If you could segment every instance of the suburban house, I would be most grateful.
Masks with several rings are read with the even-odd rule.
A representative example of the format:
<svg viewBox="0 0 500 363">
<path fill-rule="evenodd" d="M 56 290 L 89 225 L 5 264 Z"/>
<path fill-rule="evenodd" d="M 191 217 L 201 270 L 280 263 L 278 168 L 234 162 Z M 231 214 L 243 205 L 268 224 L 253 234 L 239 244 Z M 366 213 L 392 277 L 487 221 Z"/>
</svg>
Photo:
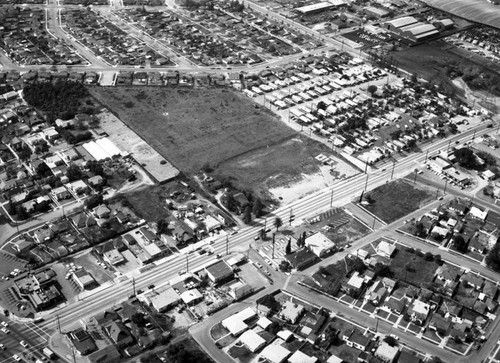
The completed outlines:
<svg viewBox="0 0 500 363">
<path fill-rule="evenodd" d="M 247 347 L 253 353 L 260 349 L 264 346 L 266 345 L 266 340 L 264 339 L 253 330 L 247 330 L 240 336 L 239 341 Z"/>
<path fill-rule="evenodd" d="M 303 306 L 299 304 L 295 304 L 290 301 L 285 301 L 279 315 L 282 319 L 292 324 L 295 324 L 299 319 L 301 317 L 305 310 L 304 306 Z"/>
<path fill-rule="evenodd" d="M 63 186 L 59 186 L 61 187 L 54 188 L 51 192 L 52 195 L 59 201 L 64 199 L 68 199 L 71 197 L 71 193 Z"/>
<path fill-rule="evenodd" d="M 450 283 L 456 282 L 460 274 L 460 270 L 452 265 L 446 264 L 441 265 L 436 271 L 436 278 L 443 282 L 447 284 L 452 284 Z"/>
<path fill-rule="evenodd" d="M 485 280 L 477 275 L 473 274 L 469 272 L 464 274 L 460 277 L 460 281 L 468 286 L 473 288 L 476 290 L 480 290 L 483 285 Z"/>
<path fill-rule="evenodd" d="M 378 347 L 375 352 L 374 355 L 379 358 L 384 362 L 388 363 L 392 363 L 395 362 L 397 357 L 399 353 L 399 348 L 396 346 L 391 346 L 385 342 L 382 342 Z"/>
<path fill-rule="evenodd" d="M 351 296 L 356 298 L 364 287 L 365 281 L 363 277 L 359 275 L 359 274 L 356 270 L 347 282 L 343 282 L 341 288 L 345 293 Z"/>
<path fill-rule="evenodd" d="M 371 339 L 357 330 L 358 329 L 353 329 L 348 331 L 343 335 L 342 340 L 344 340 L 348 346 L 353 347 L 362 351 L 365 351 L 368 347 L 371 341 Z"/>
<path fill-rule="evenodd" d="M 409 314 L 412 321 L 417 324 L 422 326 L 425 322 L 429 314 L 430 310 L 430 305 L 419 300 L 414 300 L 413 302 L 408 309 L 408 314 Z"/>
<path fill-rule="evenodd" d="M 396 249 L 396 247 L 394 244 L 390 244 L 386 241 L 381 241 L 378 245 L 375 250 L 378 255 L 388 258 L 391 258 L 394 253 Z"/>
<path fill-rule="evenodd" d="M 111 212 L 109 208 L 106 205 L 102 204 L 93 209 L 92 212 L 95 217 L 100 219 L 109 217 Z"/>
<path fill-rule="evenodd" d="M 392 296 L 390 296 L 383 304 L 384 309 L 397 314 L 400 315 L 404 310 L 406 306 L 406 301 L 405 299 L 401 299 L 399 300 Z"/>
</svg>

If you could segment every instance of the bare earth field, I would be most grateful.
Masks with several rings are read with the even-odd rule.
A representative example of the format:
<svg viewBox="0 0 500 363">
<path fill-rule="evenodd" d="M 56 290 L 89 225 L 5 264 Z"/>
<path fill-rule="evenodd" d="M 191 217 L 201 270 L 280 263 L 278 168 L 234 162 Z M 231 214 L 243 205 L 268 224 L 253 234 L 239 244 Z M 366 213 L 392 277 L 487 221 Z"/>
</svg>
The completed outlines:
<svg viewBox="0 0 500 363">
<path fill-rule="evenodd" d="M 430 6 L 479 23 L 486 24 L 493 27 L 498 28 L 500 24 L 500 14 L 499 7 L 492 4 L 484 0 L 423 0 L 423 2 Z"/>
<path fill-rule="evenodd" d="M 216 167 L 222 162 L 234 157 L 260 148 L 278 144 L 294 135 L 295 131 L 285 126 L 268 111 L 261 108 L 257 109 L 251 101 L 242 95 L 224 88 L 198 89 L 139 87 L 114 87 L 112 88 L 90 88 L 92 95 L 111 110 L 126 124 L 176 167 L 186 172 L 198 172 L 205 163 L 210 162 L 211 166 Z"/>
<path fill-rule="evenodd" d="M 263 197 L 280 198 L 287 202 L 326 186 L 337 178 L 345 178 L 358 172 L 352 167 L 338 158 L 333 161 L 333 173 L 314 158 L 320 154 L 331 156 L 331 150 L 325 145 L 301 135 L 278 120 L 277 116 L 262 107 L 256 108 L 253 100 L 227 89 L 200 89 L 133 87 L 117 87 L 113 88 L 91 88 L 89 92 L 167 160 L 179 169 L 188 173 L 198 173 L 207 162 L 213 168 L 215 174 L 231 178 L 238 187 L 255 191 Z M 112 129 L 113 122 L 102 125 L 110 135 L 114 133 Z M 128 151 L 123 137 L 118 137 L 120 147 Z"/>
</svg>

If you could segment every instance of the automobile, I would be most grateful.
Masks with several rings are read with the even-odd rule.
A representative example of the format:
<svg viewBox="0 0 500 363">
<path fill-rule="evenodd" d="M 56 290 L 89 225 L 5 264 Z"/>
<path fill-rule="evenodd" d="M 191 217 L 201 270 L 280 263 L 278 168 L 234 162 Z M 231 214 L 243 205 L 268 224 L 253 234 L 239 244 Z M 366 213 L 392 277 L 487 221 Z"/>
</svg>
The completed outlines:
<svg viewBox="0 0 500 363">
<path fill-rule="evenodd" d="M 398 336 L 394 334 L 390 334 L 391 337 L 397 340 L 399 340 L 399 337 Z"/>
<path fill-rule="evenodd" d="M 186 273 L 186 271 L 184 270 L 182 270 L 177 273 L 180 275 L 182 275 Z"/>
<path fill-rule="evenodd" d="M 0 343 L 0 348 L 1 350 L 5 350 L 7 348 L 4 346 L 5 345 Z"/>
<path fill-rule="evenodd" d="M 27 348 L 29 346 L 28 343 L 26 343 L 23 339 L 21 342 L 20 340 L 20 345 L 24 347 L 25 348 Z"/>
<path fill-rule="evenodd" d="M 8 327 L 9 325 L 7 322 L 3 321 L 0 323 L 3 327 Z"/>
<path fill-rule="evenodd" d="M 14 353 L 13 358 L 14 360 L 19 362 L 23 360 L 22 359 L 19 355 L 15 354 Z"/>
<path fill-rule="evenodd" d="M 345 245 L 345 248 L 350 248 L 352 246 L 351 243 L 349 243 Z"/>
<path fill-rule="evenodd" d="M 148 286 L 148 289 L 153 289 L 156 287 L 154 286 L 156 285 L 152 284 Z"/>
<path fill-rule="evenodd" d="M 256 263 L 257 267 L 262 268 L 264 267 L 259 263 Z"/>
<path fill-rule="evenodd" d="M 0 330 L 1 331 L 6 334 L 8 334 L 11 332 L 9 330 L 4 327 L 3 326 Z"/>
<path fill-rule="evenodd" d="M 136 291 L 137 296 L 138 295 L 143 293 L 143 290 L 140 289 Z"/>
<path fill-rule="evenodd" d="M 256 241 L 260 239 L 260 236 L 256 236 L 255 235 L 254 240 L 256 240 Z"/>
<path fill-rule="evenodd" d="M 222 255 L 221 254 L 217 254 L 216 257 L 218 259 L 222 258 Z"/>
<path fill-rule="evenodd" d="M 3 275 L 2 278 L 2 279 L 7 281 L 8 279 L 9 281 L 9 277 L 7 275 Z"/>
<path fill-rule="evenodd" d="M 493 128 L 493 123 L 492 125 L 491 123 L 486 126 L 488 128 Z"/>
<path fill-rule="evenodd" d="M 265 262 L 270 265 L 273 263 L 268 259 L 265 259 Z"/>
</svg>

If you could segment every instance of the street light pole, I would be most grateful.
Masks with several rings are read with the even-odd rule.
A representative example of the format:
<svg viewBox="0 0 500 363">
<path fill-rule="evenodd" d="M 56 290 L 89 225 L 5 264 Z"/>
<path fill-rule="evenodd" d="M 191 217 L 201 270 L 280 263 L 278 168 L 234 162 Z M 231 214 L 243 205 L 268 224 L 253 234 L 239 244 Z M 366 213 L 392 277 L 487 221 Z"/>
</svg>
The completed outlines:
<svg viewBox="0 0 500 363">
<path fill-rule="evenodd" d="M 332 208 L 333 202 L 333 194 L 334 190 L 332 189 L 331 193 L 330 208 Z"/>
<path fill-rule="evenodd" d="M 397 162 L 393 161 L 393 165 L 391 173 L 391 181 L 393 178 L 393 176 L 395 168 L 395 163 Z"/>
<path fill-rule="evenodd" d="M 186 252 L 186 272 L 190 271 L 189 270 L 189 259 L 188 261 L 189 256 Z"/>
<path fill-rule="evenodd" d="M 229 253 L 228 247 L 229 245 L 229 238 L 227 234 L 226 236 L 226 255 L 230 254 Z"/>
<path fill-rule="evenodd" d="M 369 174 L 366 174 L 365 188 L 364 188 L 366 192 L 368 183 L 369 175 Z"/>
</svg>

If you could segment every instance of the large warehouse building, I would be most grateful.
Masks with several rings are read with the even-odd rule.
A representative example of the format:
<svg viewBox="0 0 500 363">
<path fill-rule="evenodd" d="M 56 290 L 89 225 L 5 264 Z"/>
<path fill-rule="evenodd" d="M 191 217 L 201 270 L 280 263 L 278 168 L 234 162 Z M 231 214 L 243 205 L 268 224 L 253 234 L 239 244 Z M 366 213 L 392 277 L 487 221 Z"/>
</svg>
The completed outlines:
<svg viewBox="0 0 500 363">
<path fill-rule="evenodd" d="M 413 42 L 417 42 L 425 40 L 432 36 L 439 34 L 439 32 L 434 25 L 424 23 L 419 21 L 415 18 L 410 16 L 399 18 L 388 21 L 383 24 L 383 27 L 394 33 L 394 34 L 407 39 Z"/>
</svg>

